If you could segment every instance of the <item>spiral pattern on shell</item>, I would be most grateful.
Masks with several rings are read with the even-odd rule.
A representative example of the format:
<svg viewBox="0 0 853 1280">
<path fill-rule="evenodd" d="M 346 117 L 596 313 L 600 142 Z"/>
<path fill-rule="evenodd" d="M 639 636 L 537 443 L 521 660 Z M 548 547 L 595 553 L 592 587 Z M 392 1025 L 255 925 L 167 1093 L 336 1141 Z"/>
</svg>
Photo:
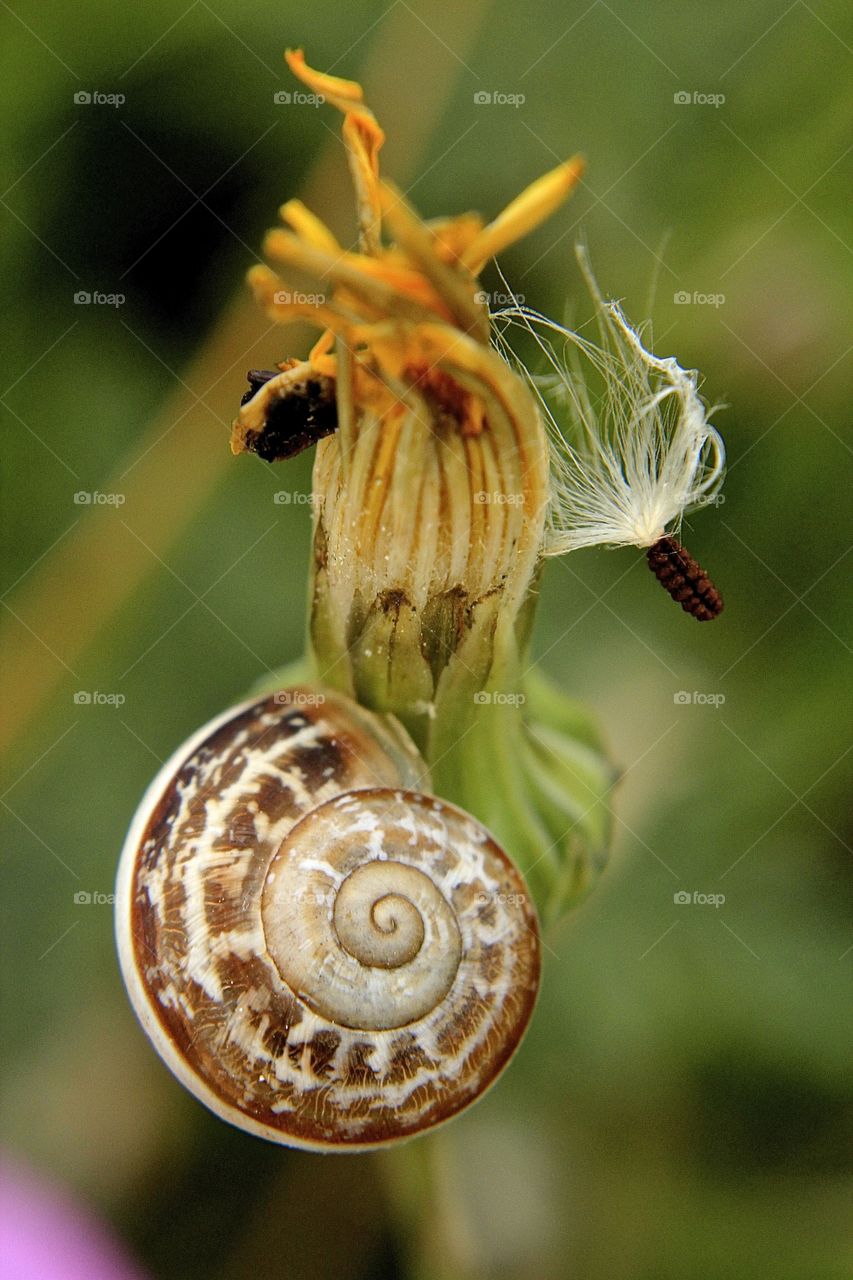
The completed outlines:
<svg viewBox="0 0 853 1280">
<path fill-rule="evenodd" d="M 132 824 L 122 856 L 117 889 L 117 936 L 124 978 L 141 1024 L 178 1078 L 215 1113 L 251 1132 L 278 1142 L 319 1150 L 362 1150 L 413 1136 L 451 1117 L 482 1094 L 506 1065 L 526 1029 L 538 988 L 539 948 L 536 917 L 521 877 L 484 827 L 460 809 L 415 789 L 425 784 L 426 768 L 397 722 L 372 715 L 339 694 L 289 690 L 234 709 L 192 737 L 155 779 Z"/>
</svg>

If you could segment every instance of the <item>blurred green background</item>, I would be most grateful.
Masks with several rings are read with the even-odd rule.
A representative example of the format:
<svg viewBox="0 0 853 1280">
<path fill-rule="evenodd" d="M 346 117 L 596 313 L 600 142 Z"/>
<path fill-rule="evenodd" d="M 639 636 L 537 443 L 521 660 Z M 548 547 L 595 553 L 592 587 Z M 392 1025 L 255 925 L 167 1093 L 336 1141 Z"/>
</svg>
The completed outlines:
<svg viewBox="0 0 853 1280">
<path fill-rule="evenodd" d="M 538 3 L 406 3 L 111 3 L 2 4 L 3 234 L 4 609 L 3 1104 L 7 1146 L 100 1209 L 153 1277 L 420 1276 L 566 1277 L 581 1280 L 834 1280 L 852 1272 L 844 1219 L 850 1191 L 849 857 L 846 793 L 850 450 L 849 417 L 849 78 L 853 25 L 844 3 Z M 316 1158 L 252 1140 L 208 1116 L 162 1068 L 134 1021 L 118 978 L 108 904 L 75 902 L 75 893 L 109 894 L 124 830 L 147 781 L 182 738 L 303 647 L 309 508 L 273 502 L 278 489 L 310 486 L 310 457 L 276 470 L 226 448 L 246 369 L 305 351 L 309 335 L 273 330 L 247 299 L 242 279 L 281 200 L 299 193 L 344 236 L 353 230 L 351 199 L 335 111 L 274 102 L 290 84 L 280 52 L 303 44 L 313 65 L 359 79 L 389 136 L 383 165 L 427 217 L 474 207 L 491 216 L 530 179 L 577 149 L 590 160 L 585 185 L 563 212 L 501 259 L 508 280 L 533 306 L 555 315 L 585 303 L 571 247 L 583 229 L 603 288 L 637 321 L 653 316 L 656 350 L 701 371 L 730 455 L 724 503 L 690 518 L 684 540 L 716 577 L 728 602 L 720 623 L 697 628 L 654 585 L 638 552 L 581 552 L 548 568 L 534 646 L 547 670 L 597 711 L 625 778 L 614 795 L 616 846 L 599 888 L 548 943 L 541 1001 L 530 1033 L 508 1076 L 474 1111 L 411 1150 L 431 1165 L 439 1194 L 412 1213 L 404 1158 Z M 677 904 L 674 893 L 725 894 L 724 905 Z M 481 92 L 525 95 L 519 106 L 475 101 Z M 77 292 L 124 296 L 123 304 L 74 302 Z M 74 701 L 80 691 L 121 695 L 123 704 Z M 78 94 L 125 95 L 124 103 L 74 101 Z"/>
</svg>

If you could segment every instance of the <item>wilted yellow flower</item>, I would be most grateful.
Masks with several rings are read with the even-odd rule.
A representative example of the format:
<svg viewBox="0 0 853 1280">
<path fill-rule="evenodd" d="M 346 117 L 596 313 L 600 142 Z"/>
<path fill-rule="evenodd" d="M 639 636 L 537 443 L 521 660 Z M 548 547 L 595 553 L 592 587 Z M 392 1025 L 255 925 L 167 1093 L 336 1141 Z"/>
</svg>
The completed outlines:
<svg viewBox="0 0 853 1280">
<path fill-rule="evenodd" d="M 577 156 L 537 180 L 488 225 L 474 213 L 424 223 L 397 189 L 380 179 L 378 159 L 384 135 L 356 83 L 313 71 L 298 50 L 285 55 L 294 74 L 345 114 L 343 128 L 356 195 L 360 237 L 358 248 L 342 246 L 323 223 L 296 199 L 280 209 L 286 227 L 268 232 L 263 250 L 273 266 L 253 267 L 249 280 L 270 317 L 283 323 L 307 318 L 323 330 L 306 362 L 289 361 L 244 406 L 235 427 L 234 450 L 251 447 L 262 433 L 272 405 L 309 383 L 317 397 L 334 388 L 338 430 L 318 444 L 314 475 L 315 562 L 311 635 L 317 674 L 372 707 L 397 713 L 429 755 L 431 730 L 447 694 L 470 705 L 472 693 L 498 678 L 514 682 L 526 634 L 526 608 L 542 553 L 549 497 L 549 445 L 536 402 L 525 382 L 490 345 L 490 320 L 476 274 L 491 257 L 541 222 L 570 194 L 584 169 Z M 311 280 L 313 293 L 295 288 L 302 278 Z"/>
</svg>

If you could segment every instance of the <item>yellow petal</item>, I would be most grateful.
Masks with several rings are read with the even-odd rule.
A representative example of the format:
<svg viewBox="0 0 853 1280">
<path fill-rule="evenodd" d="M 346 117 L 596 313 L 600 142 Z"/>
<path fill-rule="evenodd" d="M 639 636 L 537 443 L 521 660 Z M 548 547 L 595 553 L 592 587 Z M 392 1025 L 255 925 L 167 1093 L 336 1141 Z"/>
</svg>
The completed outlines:
<svg viewBox="0 0 853 1280">
<path fill-rule="evenodd" d="M 481 215 L 471 212 L 460 215 L 451 217 L 429 219 L 425 223 L 435 239 L 437 253 L 441 260 L 450 264 L 460 264 L 463 253 L 483 230 L 484 223 Z"/>
<path fill-rule="evenodd" d="M 330 369 L 336 366 L 335 357 L 328 355 L 335 342 L 335 333 L 331 330 L 325 330 L 311 349 L 308 359 L 309 364 L 319 372 L 323 372 L 328 376 L 335 376 L 330 373 Z"/>
<path fill-rule="evenodd" d="M 362 87 L 356 82 L 324 74 L 307 66 L 302 50 L 288 50 L 284 56 L 292 72 L 304 83 L 345 114 L 343 136 L 347 147 L 349 164 L 355 190 L 362 248 L 365 252 L 376 253 L 380 247 L 380 216 L 377 186 L 379 167 L 378 155 L 385 139 L 385 135 L 369 108 L 364 104 Z"/>
<path fill-rule="evenodd" d="M 463 253 L 462 260 L 476 275 L 487 261 L 508 246 L 528 233 L 551 215 L 571 193 L 583 174 L 586 162 L 578 154 L 541 177 L 529 186 L 517 197 L 483 230 Z"/>
<path fill-rule="evenodd" d="M 372 115 L 359 112 L 349 112 L 345 117 L 342 133 L 348 150 L 349 165 L 355 190 L 361 238 L 361 246 L 366 253 L 377 253 L 380 248 L 380 208 L 378 188 L 379 152 L 386 137 Z"/>
<path fill-rule="evenodd" d="M 344 289 L 357 298 L 360 310 L 375 311 L 378 316 L 397 316 L 416 321 L 435 319 L 437 314 L 452 318 L 440 298 L 426 279 L 416 271 L 364 255 L 352 254 L 332 254 L 309 245 L 294 235 L 282 229 L 272 229 L 264 238 L 264 253 L 275 260 L 314 277 L 326 288 Z"/>
<path fill-rule="evenodd" d="M 291 199 L 280 207 L 280 216 L 307 243 L 333 253 L 341 253 L 341 248 L 337 240 L 322 220 L 315 215 L 298 199 Z"/>
<path fill-rule="evenodd" d="M 395 239 L 430 283 L 432 292 L 443 301 L 445 310 L 462 329 L 474 332 L 484 342 L 489 342 L 488 323 L 484 309 L 474 298 L 474 283 L 468 273 L 454 268 L 441 260 L 437 254 L 435 235 L 421 220 L 400 190 L 384 182 L 380 187 L 380 198 L 385 222 Z"/>
<path fill-rule="evenodd" d="M 304 319 L 319 327 L 342 331 L 342 320 L 331 307 L 308 301 L 306 295 L 294 290 L 274 271 L 262 264 L 256 264 L 247 272 L 247 280 L 258 303 L 263 307 L 270 319 L 282 324 Z"/>
<path fill-rule="evenodd" d="M 292 73 L 315 92 L 321 95 L 343 112 L 349 111 L 357 104 L 363 104 L 363 91 L 360 85 L 356 82 L 319 72 L 311 68 L 305 63 L 304 54 L 301 49 L 285 51 L 285 58 Z"/>
</svg>

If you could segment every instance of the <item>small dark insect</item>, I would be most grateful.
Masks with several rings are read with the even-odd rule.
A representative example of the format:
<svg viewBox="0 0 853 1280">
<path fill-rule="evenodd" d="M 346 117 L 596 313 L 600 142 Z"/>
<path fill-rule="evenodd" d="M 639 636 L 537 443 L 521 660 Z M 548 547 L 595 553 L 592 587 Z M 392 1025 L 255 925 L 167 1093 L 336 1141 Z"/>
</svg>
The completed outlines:
<svg viewBox="0 0 853 1280">
<path fill-rule="evenodd" d="M 705 571 L 690 555 L 673 536 L 665 535 L 647 550 L 648 566 L 673 599 L 680 603 L 682 608 L 700 621 L 712 620 L 720 614 L 723 608 L 722 596 Z"/>
<path fill-rule="evenodd" d="M 249 385 L 249 389 L 245 392 L 240 401 L 241 406 L 246 404 L 266 382 L 278 375 L 279 370 L 249 370 L 246 375 Z"/>
<path fill-rule="evenodd" d="M 308 370 L 289 369 L 282 373 L 276 370 L 250 370 L 247 375 L 250 389 L 242 396 L 241 405 L 245 406 L 259 396 L 258 411 L 251 419 L 241 414 L 231 448 L 236 452 L 254 452 L 265 461 L 274 462 L 293 457 L 335 431 L 338 425 L 335 386 L 334 380 Z M 269 387 L 269 395 L 263 395 L 264 387 Z"/>
</svg>

